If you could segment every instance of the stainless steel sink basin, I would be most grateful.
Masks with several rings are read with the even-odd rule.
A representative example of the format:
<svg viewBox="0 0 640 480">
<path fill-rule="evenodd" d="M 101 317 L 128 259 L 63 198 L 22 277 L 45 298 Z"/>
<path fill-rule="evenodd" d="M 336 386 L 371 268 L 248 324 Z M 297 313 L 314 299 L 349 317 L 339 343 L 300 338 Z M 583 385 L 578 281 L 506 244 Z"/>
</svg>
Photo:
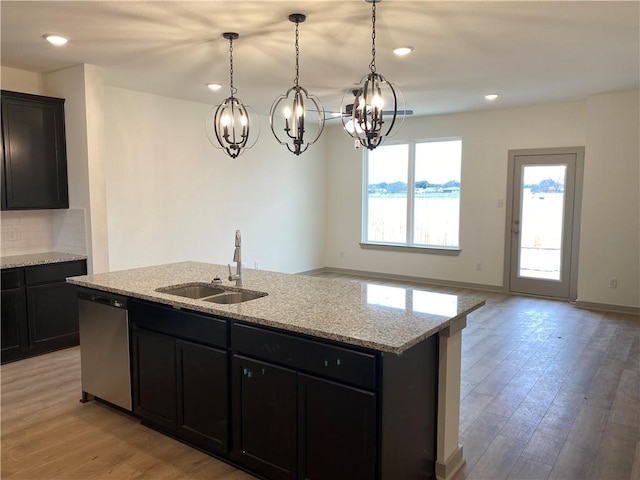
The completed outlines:
<svg viewBox="0 0 640 480">
<path fill-rule="evenodd" d="M 201 283 L 192 284 L 175 287 L 166 287 L 157 289 L 158 292 L 174 295 L 195 299 L 199 299 L 226 292 L 225 290 L 219 287 Z"/>
<path fill-rule="evenodd" d="M 231 289 L 201 282 L 177 286 L 169 286 L 156 289 L 157 292 L 215 303 L 222 304 L 236 304 L 252 300 L 266 296 L 266 292 L 257 292 Z"/>
<path fill-rule="evenodd" d="M 267 295 L 266 293 L 258 292 L 250 292 L 244 291 L 240 292 L 232 291 L 228 291 L 224 293 L 206 298 L 202 300 L 209 302 L 221 304 L 233 304 L 240 303 L 263 297 Z"/>
</svg>

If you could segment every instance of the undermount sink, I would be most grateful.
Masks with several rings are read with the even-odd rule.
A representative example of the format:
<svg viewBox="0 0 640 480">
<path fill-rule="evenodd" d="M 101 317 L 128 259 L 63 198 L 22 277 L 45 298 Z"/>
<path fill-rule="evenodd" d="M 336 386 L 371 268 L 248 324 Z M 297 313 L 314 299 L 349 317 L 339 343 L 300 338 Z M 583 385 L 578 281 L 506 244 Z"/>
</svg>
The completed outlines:
<svg viewBox="0 0 640 480">
<path fill-rule="evenodd" d="M 227 291 L 225 293 L 209 297 L 204 299 L 204 301 L 221 304 L 231 304 L 240 303 L 259 298 L 260 298 L 268 294 L 261 292 L 248 292 L 244 291 L 240 292 L 232 291 Z"/>
<path fill-rule="evenodd" d="M 210 296 L 223 293 L 226 291 L 221 288 L 205 284 L 191 284 L 182 286 L 160 288 L 156 290 L 159 292 L 195 299 L 199 299 Z"/>
<path fill-rule="evenodd" d="M 241 303 L 263 297 L 268 294 L 264 292 L 258 292 L 239 290 L 233 290 L 205 283 L 193 283 L 187 285 L 163 287 L 156 289 L 157 292 L 210 302 L 221 304 L 232 304 Z"/>
</svg>

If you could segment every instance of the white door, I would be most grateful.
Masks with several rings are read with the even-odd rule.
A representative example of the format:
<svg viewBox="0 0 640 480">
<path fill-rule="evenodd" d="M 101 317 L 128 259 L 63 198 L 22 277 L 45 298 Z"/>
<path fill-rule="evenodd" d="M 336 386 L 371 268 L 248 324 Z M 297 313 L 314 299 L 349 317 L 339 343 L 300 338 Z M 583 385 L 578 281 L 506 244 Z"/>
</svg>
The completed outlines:
<svg viewBox="0 0 640 480">
<path fill-rule="evenodd" d="M 510 219 L 508 227 L 508 290 L 513 292 L 569 299 L 574 300 L 572 292 L 577 266 L 577 240 L 578 230 L 575 225 L 579 202 L 576 195 L 576 180 L 581 159 L 580 152 L 568 152 L 564 149 L 555 152 L 544 149 L 537 153 L 530 151 L 510 152 Z"/>
</svg>

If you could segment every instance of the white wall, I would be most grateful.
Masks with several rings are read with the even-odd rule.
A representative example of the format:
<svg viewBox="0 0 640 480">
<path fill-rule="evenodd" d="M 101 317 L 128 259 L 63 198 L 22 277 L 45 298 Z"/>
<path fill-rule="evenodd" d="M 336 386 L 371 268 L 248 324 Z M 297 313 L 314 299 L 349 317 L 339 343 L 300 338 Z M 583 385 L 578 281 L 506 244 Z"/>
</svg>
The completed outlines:
<svg viewBox="0 0 640 480">
<path fill-rule="evenodd" d="M 105 107 L 108 222 L 110 270 L 116 270 L 177 261 L 192 260 L 226 264 L 232 262 L 235 229 L 241 229 L 243 237 L 243 260 L 250 269 L 259 260 L 261 269 L 292 272 L 324 267 L 325 195 L 326 172 L 324 143 L 316 144 L 298 158 L 272 139 L 267 118 L 261 117 L 261 135 L 257 145 L 234 160 L 208 143 L 204 128 L 206 115 L 212 106 L 105 86 Z"/>
<path fill-rule="evenodd" d="M 42 75 L 40 74 L 10 67 L 2 66 L 0 69 L 0 88 L 5 90 L 40 95 L 45 95 L 44 86 L 44 80 Z"/>
<path fill-rule="evenodd" d="M 107 223 L 106 198 L 106 178 L 103 165 L 103 146 L 102 77 L 100 69 L 91 65 L 79 65 L 45 75 L 45 91 L 50 95 L 65 98 L 65 122 L 67 145 L 67 158 L 70 208 L 86 209 L 86 248 L 88 255 L 88 272 L 93 273 L 108 271 L 109 246 L 106 229 Z"/>
<path fill-rule="evenodd" d="M 640 306 L 640 98 L 637 90 L 635 91 L 596 95 L 589 98 L 587 104 L 587 146 L 585 154 L 584 193 L 583 197 L 578 295 L 578 301 L 635 307 Z M 617 278 L 617 289 L 607 288 L 610 277 Z"/>
<path fill-rule="evenodd" d="M 353 141 L 338 127 L 332 128 L 329 135 L 328 176 L 328 198 L 327 265 L 332 267 L 493 286 L 502 286 L 503 277 L 505 208 L 497 208 L 497 200 L 506 198 L 508 150 L 549 147 L 581 146 L 585 144 L 585 102 L 570 102 L 550 105 L 406 119 L 402 128 L 393 140 L 419 139 L 460 136 L 463 140 L 460 247 L 460 256 L 448 256 L 419 253 L 395 252 L 361 249 L 359 245 L 361 234 L 361 188 L 362 150 L 353 150 Z M 476 271 L 476 263 L 482 263 L 482 271 Z"/>
</svg>

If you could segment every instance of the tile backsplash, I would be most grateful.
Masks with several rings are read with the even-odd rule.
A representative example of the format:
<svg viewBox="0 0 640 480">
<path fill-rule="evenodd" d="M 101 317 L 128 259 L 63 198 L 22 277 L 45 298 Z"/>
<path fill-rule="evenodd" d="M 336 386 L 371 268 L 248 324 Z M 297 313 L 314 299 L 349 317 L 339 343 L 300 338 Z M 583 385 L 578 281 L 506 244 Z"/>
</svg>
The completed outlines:
<svg viewBox="0 0 640 480">
<path fill-rule="evenodd" d="M 0 216 L 0 252 L 2 256 L 6 256 L 53 251 L 83 255 L 86 255 L 86 238 L 85 215 L 84 209 L 66 209 L 62 210 L 5 211 Z"/>
</svg>

